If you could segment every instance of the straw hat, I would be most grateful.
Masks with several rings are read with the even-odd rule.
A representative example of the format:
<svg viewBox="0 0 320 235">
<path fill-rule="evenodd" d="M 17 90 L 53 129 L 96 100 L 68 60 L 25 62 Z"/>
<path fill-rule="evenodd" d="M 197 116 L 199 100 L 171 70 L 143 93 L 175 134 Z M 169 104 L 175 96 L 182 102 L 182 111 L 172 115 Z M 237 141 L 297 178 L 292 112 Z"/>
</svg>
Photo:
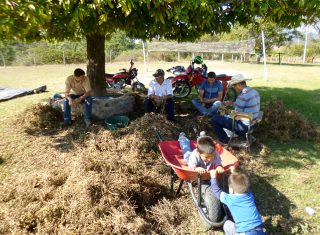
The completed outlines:
<svg viewBox="0 0 320 235">
<path fill-rule="evenodd" d="M 241 82 L 246 81 L 252 80 L 253 79 L 246 78 L 241 74 L 237 74 L 233 76 L 232 76 L 231 80 L 228 85 L 230 87 L 236 84 Z"/>
</svg>

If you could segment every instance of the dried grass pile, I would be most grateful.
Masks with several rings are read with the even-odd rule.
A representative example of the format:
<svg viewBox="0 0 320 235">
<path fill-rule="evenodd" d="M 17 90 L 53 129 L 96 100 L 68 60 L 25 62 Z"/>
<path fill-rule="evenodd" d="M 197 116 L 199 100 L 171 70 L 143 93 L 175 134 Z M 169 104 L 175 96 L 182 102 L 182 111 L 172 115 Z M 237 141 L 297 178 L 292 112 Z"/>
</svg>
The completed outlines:
<svg viewBox="0 0 320 235">
<path fill-rule="evenodd" d="M 197 219 L 197 215 L 189 195 L 176 198 L 169 192 L 168 181 L 168 168 L 164 163 L 157 147 L 158 141 L 152 126 L 156 126 L 167 139 L 176 139 L 182 125 L 168 122 L 162 116 L 149 114 L 133 121 L 128 127 L 115 132 L 110 132 L 99 126 L 93 126 L 88 133 L 80 125 L 64 130 L 56 136 L 30 136 L 23 132 L 24 137 L 28 137 L 30 148 L 26 148 L 20 157 L 18 162 L 14 163 L 11 173 L 0 184 L 0 234 L 10 233 L 15 234 L 29 233 L 46 234 L 141 234 L 167 234 L 187 232 L 187 224 L 193 224 L 195 233 L 200 233 L 203 229 Z M 71 148 L 67 150 L 57 147 L 53 142 L 61 139 Z M 34 121 L 37 126 L 42 127 L 38 122 Z M 34 108 L 29 112 L 34 112 Z"/>
<path fill-rule="evenodd" d="M 276 139 L 280 141 L 287 142 L 294 139 L 298 139 L 319 140 L 320 134 L 319 127 L 315 124 L 311 122 L 304 118 L 302 114 L 301 114 L 296 111 L 285 108 L 282 102 L 278 100 L 274 100 L 263 106 L 262 110 L 264 111 L 263 118 L 261 122 L 258 126 L 258 131 L 261 137 L 266 138 L 272 138 Z"/>
<path fill-rule="evenodd" d="M 61 109 L 59 108 L 55 108 L 48 104 L 36 104 L 27 108 L 18 118 L 18 123 L 24 126 L 25 130 L 30 133 L 41 132 L 45 130 L 55 129 L 56 128 L 60 127 L 63 119 L 63 113 Z"/>
</svg>

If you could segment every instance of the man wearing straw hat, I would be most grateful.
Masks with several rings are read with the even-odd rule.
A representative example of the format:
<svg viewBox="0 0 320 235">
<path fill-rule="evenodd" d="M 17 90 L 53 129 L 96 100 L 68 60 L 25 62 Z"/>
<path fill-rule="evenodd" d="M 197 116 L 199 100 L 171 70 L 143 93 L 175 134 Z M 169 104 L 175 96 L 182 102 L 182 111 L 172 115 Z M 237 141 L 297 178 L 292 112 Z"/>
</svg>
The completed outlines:
<svg viewBox="0 0 320 235">
<path fill-rule="evenodd" d="M 234 110 L 237 112 L 243 112 L 247 113 L 252 114 L 253 120 L 259 116 L 260 106 L 260 96 L 258 92 L 254 89 L 248 86 L 245 82 L 252 79 L 245 78 L 242 74 L 238 74 L 233 76 L 229 84 L 229 87 L 233 87 L 239 95 L 238 96 L 234 104 Z M 229 137 L 223 129 L 227 129 L 231 131 L 232 127 L 233 119 L 227 115 L 222 116 L 214 116 L 212 119 L 212 125 L 214 129 L 219 141 L 223 144 L 228 144 L 229 140 Z M 249 121 L 240 120 L 236 120 L 234 128 L 236 134 L 241 137 L 245 136 L 246 132 L 248 131 Z"/>
</svg>

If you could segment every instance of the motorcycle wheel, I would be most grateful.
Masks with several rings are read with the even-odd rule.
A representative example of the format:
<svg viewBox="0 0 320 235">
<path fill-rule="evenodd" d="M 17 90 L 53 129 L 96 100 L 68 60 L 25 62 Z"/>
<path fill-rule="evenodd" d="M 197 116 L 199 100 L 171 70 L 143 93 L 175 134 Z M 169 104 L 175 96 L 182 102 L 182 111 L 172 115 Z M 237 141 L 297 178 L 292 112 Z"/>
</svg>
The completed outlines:
<svg viewBox="0 0 320 235">
<path fill-rule="evenodd" d="M 143 83 L 139 82 L 134 82 L 132 85 L 132 91 L 135 92 L 143 92 L 143 94 L 146 90 L 146 89 Z"/>
<path fill-rule="evenodd" d="M 182 98 L 186 97 L 190 94 L 191 90 L 191 86 L 187 81 L 179 80 L 181 81 L 177 81 L 172 84 L 173 90 L 173 94 L 175 98 Z"/>
<path fill-rule="evenodd" d="M 126 85 L 125 80 L 126 79 L 118 79 L 114 82 L 113 87 L 113 88 L 118 89 L 124 89 Z"/>
</svg>

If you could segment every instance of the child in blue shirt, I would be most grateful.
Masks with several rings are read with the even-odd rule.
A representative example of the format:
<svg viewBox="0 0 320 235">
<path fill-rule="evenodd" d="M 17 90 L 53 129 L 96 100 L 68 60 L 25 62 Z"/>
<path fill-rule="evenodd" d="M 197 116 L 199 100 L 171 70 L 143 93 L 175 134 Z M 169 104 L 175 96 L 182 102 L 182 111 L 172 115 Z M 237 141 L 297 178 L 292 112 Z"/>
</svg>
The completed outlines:
<svg viewBox="0 0 320 235">
<path fill-rule="evenodd" d="M 223 192 L 219 187 L 217 183 L 216 176 L 216 171 L 210 171 L 211 179 L 211 186 L 217 198 L 228 207 L 234 220 L 234 222 L 228 219 L 225 223 L 223 227 L 224 232 L 228 235 L 234 234 L 257 235 L 265 235 L 262 219 L 257 209 L 255 204 L 253 194 L 249 189 L 250 185 L 248 177 L 242 173 L 233 172 L 228 179 L 229 193 Z"/>
</svg>

